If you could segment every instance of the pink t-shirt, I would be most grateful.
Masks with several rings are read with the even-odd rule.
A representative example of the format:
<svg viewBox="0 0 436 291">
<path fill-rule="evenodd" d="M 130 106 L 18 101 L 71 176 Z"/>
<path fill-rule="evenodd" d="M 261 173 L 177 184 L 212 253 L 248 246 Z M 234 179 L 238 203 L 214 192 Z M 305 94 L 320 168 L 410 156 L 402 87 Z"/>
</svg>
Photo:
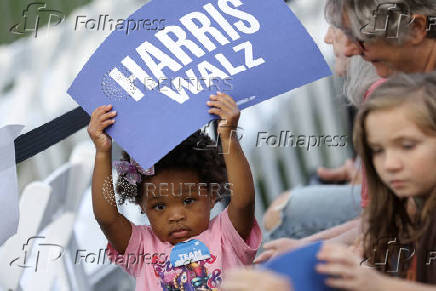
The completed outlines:
<svg viewBox="0 0 436 291">
<path fill-rule="evenodd" d="M 198 287 L 209 288 L 200 290 L 218 290 L 222 279 L 223 272 L 232 267 L 251 264 L 261 243 L 261 230 L 255 220 L 248 239 L 244 241 L 233 226 L 228 216 L 226 208 L 222 213 L 210 221 L 208 229 L 192 239 L 196 239 L 204 243 L 209 249 L 211 258 L 186 266 L 182 266 L 175 268 L 171 265 L 169 258 L 173 245 L 168 242 L 162 242 L 152 231 L 150 226 L 143 225 L 139 226 L 132 224 L 132 233 L 125 253 L 120 255 L 108 241 L 107 255 L 111 261 L 119 265 L 131 275 L 136 278 L 136 290 L 156 291 L 161 290 L 166 291 L 176 287 L 186 291 L 197 290 L 194 286 Z"/>
</svg>

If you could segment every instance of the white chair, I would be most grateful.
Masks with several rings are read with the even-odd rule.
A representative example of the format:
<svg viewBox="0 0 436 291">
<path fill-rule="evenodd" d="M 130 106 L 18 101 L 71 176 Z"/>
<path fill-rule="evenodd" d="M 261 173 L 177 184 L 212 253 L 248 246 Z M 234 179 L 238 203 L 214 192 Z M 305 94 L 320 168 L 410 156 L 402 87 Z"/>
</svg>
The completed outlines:
<svg viewBox="0 0 436 291">
<path fill-rule="evenodd" d="M 19 207 L 20 217 L 17 233 L 6 241 L 0 249 L 0 285 L 7 290 L 15 290 L 18 286 L 20 278 L 26 265 L 26 252 L 34 242 L 30 238 L 37 236 L 39 227 L 43 219 L 43 215 L 47 207 L 51 192 L 51 187 L 45 183 L 39 182 L 33 182 L 25 188 L 20 199 Z M 28 242 L 28 247 L 24 244 Z"/>
<path fill-rule="evenodd" d="M 91 141 L 87 140 L 78 144 L 73 150 L 69 161 L 76 166 L 72 168 L 67 189 L 66 204 L 65 206 L 66 210 L 73 212 L 76 218 L 72 230 L 72 235 L 65 254 L 65 264 L 69 272 L 71 284 L 76 287 L 75 290 L 88 290 L 90 285 L 88 277 L 82 264 L 75 263 L 76 252 L 79 248 L 74 228 L 77 223 L 77 215 L 79 211 L 80 204 L 83 200 L 84 194 L 89 186 L 91 180 L 94 164 L 95 148 Z"/>
<path fill-rule="evenodd" d="M 47 178 L 45 182 L 51 186 L 53 190 L 52 198 L 44 217 L 43 226 L 51 227 L 54 223 L 58 224 L 58 220 L 67 213 L 70 213 L 72 218 L 64 221 L 62 227 L 65 237 L 61 237 L 65 251 L 59 262 L 54 274 L 50 274 L 65 290 L 88 290 L 88 282 L 82 266 L 74 263 L 75 251 L 77 248 L 77 243 L 73 232 L 75 220 L 79 205 L 84 193 L 90 182 L 94 163 L 93 161 L 94 151 L 92 143 L 85 141 L 76 146 L 73 151 L 70 158 L 70 162 L 63 165 Z"/>
<path fill-rule="evenodd" d="M 79 197 L 74 199 L 68 196 L 68 194 L 74 192 L 74 186 L 82 184 L 78 183 L 75 184 L 71 182 L 71 176 L 81 172 L 81 165 L 77 163 L 66 163 L 54 171 L 43 183 L 50 186 L 51 190 L 51 194 L 43 215 L 42 220 L 38 228 L 38 233 L 47 243 L 53 243 L 52 239 L 44 234 L 45 229 L 51 230 L 53 227 L 55 230 L 59 228 L 59 237 L 55 237 L 54 241 L 60 241 L 62 247 L 66 247 L 70 240 L 74 224 L 75 215 L 72 211 L 68 212 L 67 209 L 71 206 L 73 209 L 75 205 L 67 205 L 67 201 L 71 201 L 74 204 L 76 200 L 80 198 L 80 194 L 76 195 Z M 57 268 L 48 268 L 44 275 L 47 280 L 46 284 L 54 284 L 54 277 L 59 285 L 62 286 L 62 290 L 72 290 L 73 282 L 69 281 L 70 276 L 67 275 L 68 263 L 65 262 L 69 260 L 69 255 L 62 255 L 56 263 Z M 33 244 L 31 252 L 34 256 L 39 254 L 38 248 L 40 244 Z M 34 278 L 32 280 L 38 280 L 38 274 L 29 275 L 30 270 L 25 270 L 26 277 Z M 64 217 L 66 212 L 70 214 L 68 219 L 60 219 Z M 48 289 L 38 289 L 41 290 L 50 290 Z M 42 272 L 33 272 L 37 274 Z M 31 288 L 27 286 L 25 288 Z"/>
<path fill-rule="evenodd" d="M 63 291 L 80 290 L 72 287 L 69 281 L 69 276 L 64 261 L 66 249 L 72 233 L 70 228 L 74 223 L 75 215 L 69 211 L 60 216 L 46 227 L 39 236 L 43 239 L 40 243 L 33 245 L 32 254 L 38 256 L 38 270 L 36 271 L 30 269 L 26 269 L 21 280 L 21 286 L 23 290 L 35 291 L 46 290 L 58 290 Z"/>
<path fill-rule="evenodd" d="M 40 231 L 65 212 L 65 206 L 67 198 L 67 187 L 69 180 L 70 175 L 73 167 L 78 168 L 78 166 L 70 163 L 66 163 L 54 171 L 48 178 L 44 180 L 44 183 L 51 186 L 52 190 L 52 194 L 50 198 L 41 224 L 39 230 Z"/>
<path fill-rule="evenodd" d="M 71 155 L 70 159 L 70 163 L 77 166 L 72 168 L 69 178 L 66 197 L 66 209 L 76 213 L 78 210 L 79 205 L 83 198 L 83 194 L 89 186 L 91 180 L 94 163 L 95 150 L 92 142 L 87 140 L 78 144 L 74 149 Z"/>
</svg>

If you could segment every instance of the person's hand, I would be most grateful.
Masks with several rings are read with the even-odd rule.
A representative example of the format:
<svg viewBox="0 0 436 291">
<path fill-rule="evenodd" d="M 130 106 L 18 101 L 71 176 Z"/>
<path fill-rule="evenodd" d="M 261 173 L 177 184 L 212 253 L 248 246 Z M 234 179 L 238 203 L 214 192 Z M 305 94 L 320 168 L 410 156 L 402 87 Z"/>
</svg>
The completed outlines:
<svg viewBox="0 0 436 291">
<path fill-rule="evenodd" d="M 322 180 L 329 181 L 347 181 L 351 184 L 362 184 L 362 174 L 359 168 L 356 168 L 354 162 L 349 158 L 342 167 L 330 169 L 324 168 L 318 168 L 317 173 Z"/>
<path fill-rule="evenodd" d="M 279 238 L 281 239 L 274 240 L 264 244 L 263 248 L 266 250 L 258 256 L 254 261 L 255 264 L 261 263 L 266 261 L 274 257 L 284 253 L 303 246 L 310 242 L 303 239 L 297 239 L 283 238 Z"/>
<path fill-rule="evenodd" d="M 103 131 L 115 122 L 116 111 L 109 111 L 112 109 L 112 105 L 107 105 L 105 106 L 100 106 L 92 113 L 90 122 L 87 130 L 90 137 L 94 143 L 96 148 L 96 152 L 110 152 L 112 148 L 112 138 Z"/>
<path fill-rule="evenodd" d="M 234 269 L 236 270 L 231 270 L 225 275 L 224 280 L 221 286 L 221 291 L 288 291 L 292 290 L 291 283 L 286 279 L 277 274 L 272 272 L 249 269 Z"/>
<path fill-rule="evenodd" d="M 233 131 L 234 137 L 237 137 L 236 132 L 238 125 L 238 121 L 240 116 L 240 112 L 236 103 L 229 95 L 217 91 L 217 95 L 210 95 L 210 99 L 207 103 L 208 106 L 210 106 L 209 113 L 219 116 L 221 120 L 218 124 L 218 132 L 220 135 L 222 140 L 229 140 Z"/>
<path fill-rule="evenodd" d="M 353 254 L 353 252 L 348 248 L 344 246 L 331 243 L 324 243 L 317 256 L 319 260 L 324 261 L 316 266 L 316 270 L 320 273 L 330 276 L 326 281 L 326 283 L 329 287 L 357 291 L 364 291 L 369 290 L 376 291 L 381 290 L 383 276 L 379 274 L 374 270 L 366 266 L 361 266 L 361 258 Z"/>
</svg>

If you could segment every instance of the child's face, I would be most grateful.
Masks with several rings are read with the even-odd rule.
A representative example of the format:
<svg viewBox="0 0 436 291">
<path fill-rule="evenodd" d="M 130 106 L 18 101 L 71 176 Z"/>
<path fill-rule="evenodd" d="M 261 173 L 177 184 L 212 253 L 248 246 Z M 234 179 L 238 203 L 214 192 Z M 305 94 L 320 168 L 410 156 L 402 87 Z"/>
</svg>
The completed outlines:
<svg viewBox="0 0 436 291">
<path fill-rule="evenodd" d="M 207 229 L 209 225 L 210 211 L 213 207 L 215 203 L 215 197 L 209 195 L 206 184 L 202 184 L 196 172 L 192 170 L 184 169 L 167 169 L 153 177 L 144 184 L 144 191 L 141 206 L 148 218 L 153 231 L 161 241 L 167 241 L 173 244 L 184 241 L 199 234 Z"/>
<path fill-rule="evenodd" d="M 366 134 L 368 138 L 368 143 L 372 151 L 372 160 L 378 174 L 383 182 L 399 197 L 409 197 L 422 195 L 430 193 L 436 186 L 436 136 L 432 136 L 425 133 L 420 129 L 412 119 L 406 104 L 392 109 L 375 111 L 369 113 L 365 123 Z"/>
</svg>

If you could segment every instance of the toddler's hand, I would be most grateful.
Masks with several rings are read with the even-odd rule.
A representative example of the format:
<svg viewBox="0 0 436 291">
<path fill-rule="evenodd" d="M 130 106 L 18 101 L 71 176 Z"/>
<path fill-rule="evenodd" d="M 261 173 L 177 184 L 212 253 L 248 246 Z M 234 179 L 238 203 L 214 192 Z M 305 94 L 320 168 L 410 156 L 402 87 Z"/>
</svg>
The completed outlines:
<svg viewBox="0 0 436 291">
<path fill-rule="evenodd" d="M 218 115 L 221 119 L 218 125 L 218 132 L 223 140 L 230 139 L 233 131 L 236 138 L 236 132 L 238 125 L 238 121 L 240 116 L 240 112 L 236 103 L 229 95 L 217 91 L 217 95 L 210 95 L 210 101 L 207 102 L 207 105 L 211 107 L 209 113 Z"/>
<path fill-rule="evenodd" d="M 115 120 L 116 119 L 112 119 L 116 116 L 116 111 L 110 111 L 113 105 L 108 105 L 104 106 L 100 106 L 92 113 L 90 122 L 87 130 L 90 137 L 94 143 L 96 148 L 96 152 L 110 152 L 112 147 L 112 142 L 111 137 L 104 132 L 104 129 L 110 125 L 114 124 Z"/>
</svg>

